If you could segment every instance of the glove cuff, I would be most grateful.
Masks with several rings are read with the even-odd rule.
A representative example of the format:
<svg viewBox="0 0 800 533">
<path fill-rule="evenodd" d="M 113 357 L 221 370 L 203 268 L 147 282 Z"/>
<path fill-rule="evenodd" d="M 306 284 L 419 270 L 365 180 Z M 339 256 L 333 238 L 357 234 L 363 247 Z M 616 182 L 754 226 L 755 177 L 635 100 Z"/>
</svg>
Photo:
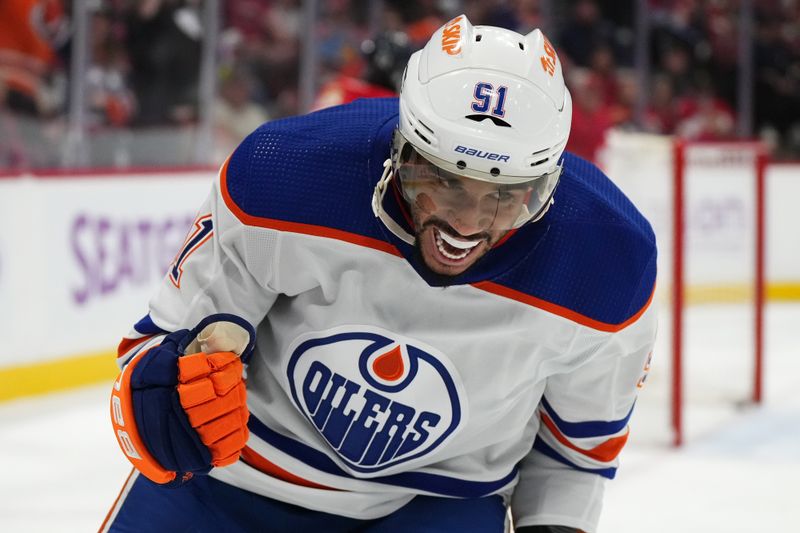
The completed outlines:
<svg viewBox="0 0 800 533">
<path fill-rule="evenodd" d="M 117 440 L 123 452 L 134 466 L 138 470 L 149 479 L 160 484 L 169 483 L 176 479 L 177 473 L 163 468 L 154 457 L 150 454 L 141 437 L 136 426 L 130 382 L 133 371 L 136 366 L 148 352 L 146 351 L 135 356 L 125 367 L 115 381 L 112 389 L 111 402 L 111 418 Z"/>
</svg>

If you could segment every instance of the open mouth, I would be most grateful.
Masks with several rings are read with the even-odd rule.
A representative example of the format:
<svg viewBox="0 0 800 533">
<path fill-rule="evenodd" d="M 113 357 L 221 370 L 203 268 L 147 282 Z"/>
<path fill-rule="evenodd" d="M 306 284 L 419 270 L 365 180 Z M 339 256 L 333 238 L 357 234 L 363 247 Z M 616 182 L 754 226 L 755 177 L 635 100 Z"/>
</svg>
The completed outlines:
<svg viewBox="0 0 800 533">
<path fill-rule="evenodd" d="M 457 264 L 462 262 L 484 241 L 483 239 L 475 240 L 467 240 L 455 237 L 450 235 L 436 227 L 433 227 L 433 235 L 436 248 L 440 255 L 440 259 L 444 259 L 443 263 L 452 264 Z"/>
</svg>

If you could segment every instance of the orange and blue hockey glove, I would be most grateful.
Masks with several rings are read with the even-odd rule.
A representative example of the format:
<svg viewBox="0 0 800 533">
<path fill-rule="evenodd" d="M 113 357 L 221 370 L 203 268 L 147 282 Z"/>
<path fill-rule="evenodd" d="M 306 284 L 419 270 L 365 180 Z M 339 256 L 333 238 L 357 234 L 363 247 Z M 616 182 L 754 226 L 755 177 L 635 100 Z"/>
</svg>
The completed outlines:
<svg viewBox="0 0 800 533">
<path fill-rule="evenodd" d="M 243 363 L 252 353 L 254 334 L 252 327 L 239 319 L 234 321 L 246 330 L 249 336 L 241 357 L 234 352 L 198 353 L 183 355 L 187 345 L 195 347 L 198 333 L 215 321 L 237 319 L 228 315 L 216 315 L 205 320 L 193 330 L 182 330 L 167 335 L 161 344 L 135 356 L 123 370 L 114 385 L 111 408 L 112 421 L 121 449 L 138 470 L 152 481 L 162 484 L 181 485 L 197 474 L 205 474 L 213 467 L 227 466 L 237 461 L 249 435 L 247 427 L 248 416 Z"/>
</svg>

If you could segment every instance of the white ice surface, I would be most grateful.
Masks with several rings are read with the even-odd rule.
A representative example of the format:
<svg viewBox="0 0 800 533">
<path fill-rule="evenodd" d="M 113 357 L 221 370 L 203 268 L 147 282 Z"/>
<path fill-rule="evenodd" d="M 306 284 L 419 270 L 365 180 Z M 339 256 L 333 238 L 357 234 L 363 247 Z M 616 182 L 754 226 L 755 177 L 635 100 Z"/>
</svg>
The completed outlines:
<svg viewBox="0 0 800 533">
<path fill-rule="evenodd" d="M 608 485 L 600 533 L 712 533 L 748 533 L 800 531 L 800 348 L 800 305 L 770 304 L 767 315 L 766 397 L 763 406 L 720 410 L 688 407 L 687 420 L 692 427 L 684 447 L 678 451 L 665 445 L 667 430 L 651 422 L 662 416 L 657 379 L 650 399 L 646 388 L 633 418 L 631 442 L 623 453 L 618 478 Z M 73 392 L 0 404 L 0 532 L 90 532 L 98 529 L 130 469 L 112 435 L 108 415 L 109 386 L 97 386 Z M 706 361 L 720 357 L 713 367 L 731 383 L 744 379 L 725 364 L 725 353 L 715 354 L 713 346 L 702 346 Z M 729 322 L 711 317 L 712 327 L 734 333 Z M 692 419 L 694 411 L 705 413 Z"/>
<path fill-rule="evenodd" d="M 0 531 L 5 533 L 28 532 L 90 532 L 98 530 L 130 470 L 129 464 L 120 451 L 111 429 L 108 404 L 111 383 L 106 386 L 96 386 L 78 391 L 0 404 Z"/>
</svg>

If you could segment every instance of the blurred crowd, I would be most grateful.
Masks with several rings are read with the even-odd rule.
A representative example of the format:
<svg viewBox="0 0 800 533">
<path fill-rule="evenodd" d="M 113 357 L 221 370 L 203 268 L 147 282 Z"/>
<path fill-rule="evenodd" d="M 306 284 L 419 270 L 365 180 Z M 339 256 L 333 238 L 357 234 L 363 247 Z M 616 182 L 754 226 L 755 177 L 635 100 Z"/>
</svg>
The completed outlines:
<svg viewBox="0 0 800 533">
<path fill-rule="evenodd" d="M 640 89 L 635 68 L 634 11 L 628 2 L 597 2 L 593 0 L 577 0 L 555 36 L 575 103 L 571 150 L 592 158 L 607 128 L 618 127 L 701 140 L 721 140 L 737 138 L 738 70 L 740 38 L 739 0 L 649 0 L 650 34 L 648 54 L 650 67 L 649 85 L 646 89 L 643 108 L 638 115 L 635 111 Z M 800 158 L 800 0 L 759 0 L 753 2 L 753 109 L 751 136 L 763 139 L 777 158 Z"/>
<path fill-rule="evenodd" d="M 315 31 L 318 87 L 314 109 L 359 97 L 393 94 L 408 56 L 424 44 L 432 32 L 452 16 L 464 11 L 473 23 L 497 25 L 525 33 L 540 26 L 556 45 L 574 101 L 573 131 L 568 149 L 592 159 L 609 127 L 683 136 L 692 139 L 731 139 L 737 135 L 737 77 L 739 37 L 739 0 L 650 0 L 649 87 L 641 88 L 636 67 L 636 1 L 458 0 L 319 0 L 316 28 L 306 27 L 302 0 L 221 0 L 216 54 L 216 95 L 212 111 L 217 159 L 228 151 L 247 133 L 266 120 L 302 112 L 304 105 L 299 88 L 302 52 L 310 31 Z M 75 24 L 71 22 L 72 2 L 85 1 L 90 11 L 88 38 L 89 61 L 84 79 L 85 121 L 89 134 L 116 131 L 146 131 L 150 128 L 193 128 L 202 117 L 199 86 L 204 35 L 203 0 L 15 0 L 0 2 L 0 169 L 33 164 L 30 144 L 42 139 L 54 142 L 66 134 L 70 97 L 70 63 Z M 768 142 L 775 157 L 800 158 L 800 0 L 753 0 L 754 71 L 752 133 Z M 32 133 L 30 124 L 44 125 Z"/>
</svg>

